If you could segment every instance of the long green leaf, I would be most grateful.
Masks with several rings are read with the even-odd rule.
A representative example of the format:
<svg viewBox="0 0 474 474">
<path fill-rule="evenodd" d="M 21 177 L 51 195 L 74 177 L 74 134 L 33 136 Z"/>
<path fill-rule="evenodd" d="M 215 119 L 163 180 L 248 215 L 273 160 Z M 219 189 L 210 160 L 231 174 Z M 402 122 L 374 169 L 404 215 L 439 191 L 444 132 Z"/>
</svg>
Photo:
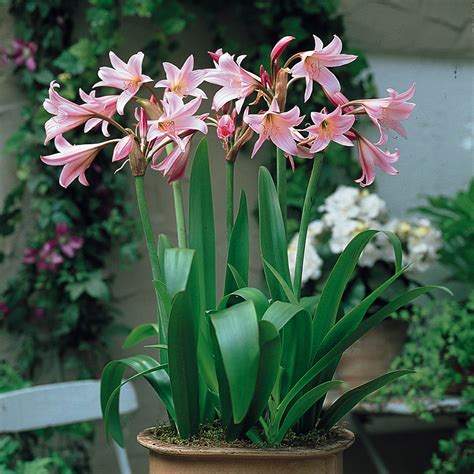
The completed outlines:
<svg viewBox="0 0 474 474">
<path fill-rule="evenodd" d="M 409 268 L 406 266 L 385 281 L 371 293 L 360 303 L 353 308 L 344 316 L 331 328 L 322 342 L 316 355 L 316 358 L 320 358 L 334 346 L 340 340 L 353 332 L 358 326 L 373 303 L 381 296 L 383 292 L 401 276 Z"/>
<path fill-rule="evenodd" d="M 142 372 L 160 365 L 156 360 L 147 355 L 140 355 L 109 362 L 103 369 L 101 380 L 101 406 L 103 415 L 105 415 L 107 404 L 111 395 L 114 391 L 122 382 L 123 376 L 126 369 L 130 368 L 136 372 Z M 175 421 L 175 410 L 171 390 L 170 379 L 165 369 L 151 373 L 144 374 L 144 377 L 156 392 L 164 404 L 171 418 Z M 105 420 L 106 431 L 106 435 L 112 437 L 122 448 L 124 444 L 120 420 L 119 409 L 119 397 L 116 397 L 110 406 L 107 419 Z"/>
<path fill-rule="evenodd" d="M 243 431 L 245 432 L 255 425 L 266 406 L 277 378 L 280 368 L 280 363 L 282 348 L 278 331 L 273 324 L 268 321 L 259 321 L 259 332 L 260 358 L 256 386 L 253 398 L 246 416 L 244 423 Z"/>
<path fill-rule="evenodd" d="M 193 161 L 190 180 L 189 199 L 189 247 L 195 249 L 197 253 L 198 263 L 204 284 L 205 298 L 205 309 L 214 309 L 216 302 L 216 253 L 213 203 L 212 192 L 212 186 L 208 154 L 207 140 L 204 137 L 199 144 Z"/>
<path fill-rule="evenodd" d="M 288 285 L 284 279 L 272 265 L 264 258 L 263 259 L 264 269 L 271 273 L 276 280 L 286 298 L 285 301 L 288 301 L 293 304 L 298 304 L 298 300 L 294 293 L 292 288 Z"/>
<path fill-rule="evenodd" d="M 237 269 L 232 265 L 227 263 L 227 267 L 231 273 L 233 278 L 235 287 L 239 289 L 246 287 L 247 285 L 243 278 L 239 274 Z"/>
<path fill-rule="evenodd" d="M 367 230 L 356 235 L 342 252 L 333 268 L 323 289 L 316 311 L 313 328 L 313 356 L 319 348 L 320 344 L 332 326 L 334 325 L 344 291 L 358 262 L 360 256 L 366 246 L 373 237 L 381 231 L 373 230 Z M 401 269 L 402 250 L 400 241 L 396 235 L 390 232 L 382 231 L 390 240 L 394 250 L 395 256 L 396 272 Z"/>
<path fill-rule="evenodd" d="M 330 390 L 336 387 L 342 383 L 342 381 L 335 380 L 323 383 L 305 393 L 305 394 L 298 399 L 290 409 L 287 414 L 280 418 L 280 415 L 277 419 L 277 421 L 282 420 L 281 427 L 279 428 L 277 438 L 273 441 L 277 444 L 281 443 L 281 442 L 288 431 L 314 404 Z"/>
<path fill-rule="evenodd" d="M 247 413 L 255 391 L 260 357 L 258 320 L 254 304 L 250 301 L 246 301 L 210 315 L 225 373 L 225 377 L 228 385 L 232 405 L 233 423 L 238 424 L 243 420 Z"/>
<path fill-rule="evenodd" d="M 310 361 L 309 355 L 311 352 L 311 326 L 312 322 L 309 312 L 299 305 L 277 301 L 270 305 L 263 317 L 263 320 L 272 322 L 281 333 L 282 347 L 281 365 L 284 369 L 280 383 L 280 395 L 284 397 L 294 383 L 307 371 Z"/>
<path fill-rule="evenodd" d="M 257 315 L 259 319 L 261 319 L 269 306 L 269 302 L 267 298 L 260 290 L 255 288 L 246 287 L 233 291 L 232 293 L 228 294 L 222 298 L 217 307 L 218 312 L 219 311 L 239 303 L 243 301 L 253 301 Z"/>
<path fill-rule="evenodd" d="M 249 256 L 250 243 L 249 238 L 249 227 L 247 205 L 246 197 L 244 191 L 242 191 L 240 199 L 239 209 L 232 231 L 230 238 L 227 260 L 224 292 L 224 296 L 238 289 L 233 273 L 231 269 L 232 267 L 236 270 L 246 286 L 248 286 Z"/>
<path fill-rule="evenodd" d="M 265 167 L 261 167 L 259 171 L 259 181 L 258 188 L 259 198 L 259 216 L 260 248 L 262 257 L 270 264 L 283 279 L 290 288 L 292 286 L 288 264 L 286 234 L 283 221 L 280 205 L 274 183 L 269 171 Z M 268 267 L 264 267 L 264 271 L 268 287 L 273 300 L 287 301 L 287 297 L 282 289 L 280 284 Z"/>
<path fill-rule="evenodd" d="M 166 249 L 168 249 L 172 247 L 170 242 L 168 238 L 165 234 L 160 234 L 158 237 L 157 251 L 159 263 L 160 267 L 161 275 L 165 276 L 164 261 L 164 256 Z"/>
<path fill-rule="evenodd" d="M 323 416 L 317 426 L 321 429 L 329 429 L 342 418 L 364 398 L 384 386 L 388 383 L 400 377 L 415 372 L 410 370 L 399 370 L 388 373 L 360 386 L 348 391 L 336 400 Z"/>
<path fill-rule="evenodd" d="M 165 249 L 164 260 L 164 272 L 167 291 L 171 300 L 178 293 L 184 291 L 187 287 L 192 265 L 196 254 L 195 250 L 192 249 L 176 248 Z"/>
<path fill-rule="evenodd" d="M 281 402 L 281 406 L 288 407 L 289 405 L 298 394 L 302 390 L 310 383 L 327 367 L 349 347 L 356 341 L 385 318 L 417 297 L 425 293 L 427 293 L 435 289 L 439 289 L 450 292 L 443 287 L 431 286 L 414 289 L 397 298 L 382 308 L 365 321 L 362 322 L 356 330 L 335 344 L 326 354 L 316 361 L 313 365 L 298 381 L 291 389 Z"/>
<path fill-rule="evenodd" d="M 125 340 L 123 344 L 123 348 L 130 348 L 134 346 L 143 340 L 149 337 L 159 337 L 159 328 L 157 324 L 150 323 L 146 323 L 138 326 L 133 329 L 130 333 Z"/>
<path fill-rule="evenodd" d="M 199 317 L 193 310 L 194 302 L 192 296 L 192 292 L 188 290 L 178 293 L 174 299 L 170 315 L 168 334 L 168 360 L 171 386 L 176 413 L 176 424 L 178 432 L 181 438 L 188 438 L 197 432 L 200 419 L 200 412 L 199 381 L 197 352 L 199 328 Z"/>
</svg>

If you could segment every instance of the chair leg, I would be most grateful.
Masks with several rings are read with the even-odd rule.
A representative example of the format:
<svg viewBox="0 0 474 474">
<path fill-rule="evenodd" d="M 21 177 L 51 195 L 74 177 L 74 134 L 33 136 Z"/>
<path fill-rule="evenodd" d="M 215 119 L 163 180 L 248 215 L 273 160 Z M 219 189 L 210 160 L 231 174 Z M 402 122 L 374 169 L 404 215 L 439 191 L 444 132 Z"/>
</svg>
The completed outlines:
<svg viewBox="0 0 474 474">
<path fill-rule="evenodd" d="M 113 441 L 113 445 L 116 455 L 120 471 L 120 474 L 132 474 L 127 454 L 125 449 L 120 447 L 115 441 Z"/>
</svg>

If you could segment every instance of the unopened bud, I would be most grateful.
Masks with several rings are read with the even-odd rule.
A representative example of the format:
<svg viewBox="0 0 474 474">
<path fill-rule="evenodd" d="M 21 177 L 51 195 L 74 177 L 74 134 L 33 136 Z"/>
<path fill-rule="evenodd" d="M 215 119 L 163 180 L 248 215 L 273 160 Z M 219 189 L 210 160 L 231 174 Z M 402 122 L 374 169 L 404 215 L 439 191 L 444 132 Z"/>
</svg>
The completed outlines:
<svg viewBox="0 0 474 474">
<path fill-rule="evenodd" d="M 141 98 L 137 98 L 136 101 L 145 111 L 149 120 L 157 120 L 162 114 L 162 110 L 158 103 L 154 103 L 150 100 Z"/>
<path fill-rule="evenodd" d="M 264 68 L 262 64 L 260 67 L 260 78 L 262 83 L 264 87 L 268 87 L 271 88 L 272 86 L 272 82 L 270 77 L 268 73 Z"/>
<path fill-rule="evenodd" d="M 289 73 L 288 69 L 281 69 L 277 75 L 275 91 L 275 97 L 277 101 L 279 107 L 281 111 L 284 111 L 286 103 L 287 96 L 288 74 Z"/>
<path fill-rule="evenodd" d="M 272 50 L 270 55 L 271 61 L 272 63 L 278 60 L 290 42 L 296 38 L 292 36 L 286 36 L 284 37 L 278 41 Z"/>
<path fill-rule="evenodd" d="M 132 149 L 129 155 L 129 160 L 132 173 L 133 176 L 142 176 L 145 174 L 146 166 L 146 159 L 140 147 L 136 141 L 134 141 Z"/>
</svg>

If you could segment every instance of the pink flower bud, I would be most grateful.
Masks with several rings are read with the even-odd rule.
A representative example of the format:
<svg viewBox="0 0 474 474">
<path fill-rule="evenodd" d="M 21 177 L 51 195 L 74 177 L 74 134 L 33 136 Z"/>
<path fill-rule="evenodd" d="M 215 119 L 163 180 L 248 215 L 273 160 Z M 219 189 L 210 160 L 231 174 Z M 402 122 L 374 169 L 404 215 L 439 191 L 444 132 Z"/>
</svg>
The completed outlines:
<svg viewBox="0 0 474 474">
<path fill-rule="evenodd" d="M 219 62 L 219 58 L 222 56 L 223 52 L 222 48 L 220 48 L 214 52 L 208 51 L 210 52 L 208 52 L 214 62 L 218 63 Z"/>
<path fill-rule="evenodd" d="M 272 63 L 278 60 L 290 42 L 295 39 L 293 36 L 285 36 L 278 41 L 272 50 L 270 55 L 271 61 Z"/>
<path fill-rule="evenodd" d="M 264 68 L 262 64 L 260 67 L 260 78 L 262 83 L 264 87 L 272 87 L 272 82 L 270 77 L 268 73 Z"/>
<path fill-rule="evenodd" d="M 232 135 L 235 130 L 235 123 L 230 115 L 223 115 L 219 120 L 217 130 L 217 135 L 219 139 L 224 140 L 228 138 Z"/>
</svg>

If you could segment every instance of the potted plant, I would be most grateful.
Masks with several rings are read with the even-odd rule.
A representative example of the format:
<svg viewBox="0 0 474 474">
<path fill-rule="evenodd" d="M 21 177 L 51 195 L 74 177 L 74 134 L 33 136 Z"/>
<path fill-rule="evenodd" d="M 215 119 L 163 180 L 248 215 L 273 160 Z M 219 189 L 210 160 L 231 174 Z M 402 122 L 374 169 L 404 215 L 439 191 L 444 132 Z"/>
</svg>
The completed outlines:
<svg viewBox="0 0 474 474">
<path fill-rule="evenodd" d="M 142 376 L 151 384 L 166 408 L 174 438 L 152 428 L 139 435 L 139 441 L 149 449 L 151 472 L 262 472 L 292 468 L 297 472 L 342 472 L 342 451 L 353 443 L 353 434 L 335 425 L 364 397 L 410 371 L 394 371 L 346 392 L 329 407 L 322 406 L 327 392 L 343 383 L 333 378 L 341 354 L 375 325 L 418 296 L 437 288 L 429 285 L 400 293 L 364 320 L 368 310 L 403 273 L 401 243 L 394 233 L 385 232 L 394 250 L 395 272 L 361 301 L 345 310 L 340 301 L 363 250 L 379 231 L 370 229 L 356 235 L 339 257 L 318 299 L 301 297 L 301 277 L 309 218 L 323 161 L 322 152 L 331 140 L 348 147 L 357 142 L 363 173 L 358 181 L 364 186 L 373 183 L 376 166 L 393 175 L 398 152 L 384 152 L 355 129 L 356 117 L 367 114 L 381 132 L 380 144 L 386 140 L 385 127 L 402 130 L 399 120 L 407 119 L 414 105 L 409 102 L 415 86 L 401 94 L 391 90 L 389 98 L 350 101 L 341 93 L 339 83 L 330 68 L 354 61 L 356 56 L 341 54 L 342 44 L 336 36 L 326 48 L 316 35 L 314 49 L 291 56 L 282 66 L 279 59 L 293 37 L 284 37 L 271 51 L 269 73 L 262 67 L 258 76 L 242 68 L 243 56 L 235 57 L 220 50 L 210 54 L 215 67 L 207 70 L 193 70 L 193 55 L 180 68 L 164 62 L 166 78 L 156 83 L 142 72 L 143 53 L 134 54 L 126 63 L 110 52 L 111 67 L 100 68 L 98 86 L 118 89 L 121 94 L 100 96 L 81 92 L 82 105 L 61 98 L 53 81 L 45 107 L 53 116 L 46 124 L 47 140 L 54 139 L 58 152 L 41 158 L 46 164 L 63 167 L 59 182 L 67 188 L 75 179 L 87 186 L 86 172 L 102 149 L 113 146 L 112 160 L 129 164 L 134 180 L 157 300 L 157 320 L 134 329 L 124 343 L 128 348 L 151 336 L 158 356 L 138 355 L 111 362 L 103 369 L 101 394 L 106 433 L 121 445 L 123 440 L 118 410 L 120 388 L 129 381 Z M 260 249 L 267 288 L 263 290 L 248 286 L 249 248 L 249 225 L 245 193 L 241 192 L 238 210 L 234 212 L 234 168 L 240 149 L 257 134 L 252 157 L 268 139 L 276 146 L 277 176 L 276 186 L 268 170 L 261 166 L 258 179 Z M 194 135 L 208 133 L 208 127 L 215 127 L 224 149 L 227 166 L 226 222 L 228 249 L 223 296 L 217 297 L 215 240 L 212 184 L 206 140 L 200 141 L 193 160 L 189 188 L 189 216 L 185 216 L 181 187 Z M 286 160 L 293 164 L 293 155 L 313 160 L 299 232 L 294 279 L 290 277 L 287 253 L 286 208 Z M 144 176 L 151 168 L 160 171 L 171 184 L 175 201 L 178 247 L 162 234 L 155 239 L 144 194 Z M 311 113 L 312 124 L 303 127 L 298 105 L 286 110 L 286 91 L 299 79 L 306 80 L 305 101 L 317 82 L 336 109 Z M 86 131 L 100 125 L 107 136 L 109 124 L 122 135 L 96 144 L 70 145 L 62 134 L 84 123 Z M 199 86 L 205 81 L 221 86 L 213 98 L 212 111 L 197 114 L 205 95 Z M 123 126 L 114 118 L 130 101 L 136 104 L 134 126 Z M 199 444 L 199 438 L 217 421 L 222 437 Z M 123 381 L 126 368 L 137 373 Z"/>
<path fill-rule="evenodd" d="M 345 248 L 353 237 L 364 230 L 371 228 L 387 230 L 395 233 L 399 238 L 402 245 L 403 264 L 410 263 L 410 267 L 386 293 L 368 312 L 368 317 L 391 296 L 395 295 L 400 291 L 416 287 L 418 278 L 431 269 L 438 259 L 438 253 L 442 245 L 441 232 L 426 218 L 412 217 L 404 219 L 390 217 L 387 204 L 380 196 L 365 189 L 341 185 L 330 195 L 324 201 L 318 209 L 320 217 L 309 224 L 306 242 L 305 259 L 302 276 L 303 287 L 302 295 L 319 295 L 338 256 Z M 386 372 L 395 358 L 399 355 L 406 339 L 407 323 L 398 319 L 388 318 L 361 338 L 343 354 L 336 373 L 336 378 L 341 378 L 352 387 L 362 384 Z M 356 302 L 369 294 L 391 275 L 393 262 L 393 252 L 389 241 L 384 234 L 380 233 L 367 245 L 359 260 L 353 276 L 343 296 L 342 303 L 343 308 L 349 308 Z M 299 235 L 295 234 L 289 243 L 288 252 L 290 274 L 294 274 L 297 245 Z"/>
</svg>

